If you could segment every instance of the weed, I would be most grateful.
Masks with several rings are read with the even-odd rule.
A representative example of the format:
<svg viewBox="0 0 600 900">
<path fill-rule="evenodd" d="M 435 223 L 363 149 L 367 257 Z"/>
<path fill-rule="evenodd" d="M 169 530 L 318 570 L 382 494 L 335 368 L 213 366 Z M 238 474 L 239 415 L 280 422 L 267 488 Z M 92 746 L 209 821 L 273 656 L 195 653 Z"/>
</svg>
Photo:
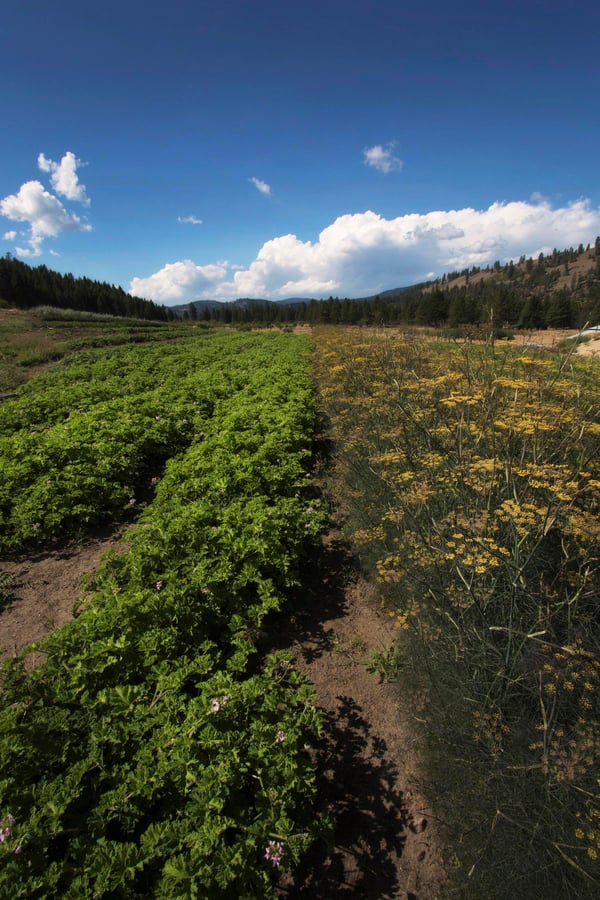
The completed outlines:
<svg viewBox="0 0 600 900">
<path fill-rule="evenodd" d="M 14 574 L 3 571 L 0 571 L 0 611 L 13 599 L 13 587 L 15 579 Z"/>
<path fill-rule="evenodd" d="M 370 655 L 370 659 L 367 669 L 370 672 L 378 674 L 381 682 L 394 682 L 398 681 L 404 662 L 402 654 L 398 646 L 390 645 L 380 650 L 372 651 Z"/>
</svg>

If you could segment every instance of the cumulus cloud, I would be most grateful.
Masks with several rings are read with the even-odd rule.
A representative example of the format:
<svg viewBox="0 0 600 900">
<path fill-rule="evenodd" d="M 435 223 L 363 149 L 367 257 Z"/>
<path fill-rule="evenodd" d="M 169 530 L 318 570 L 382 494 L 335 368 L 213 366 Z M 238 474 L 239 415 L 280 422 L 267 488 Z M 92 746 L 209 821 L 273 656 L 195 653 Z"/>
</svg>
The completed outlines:
<svg viewBox="0 0 600 900">
<path fill-rule="evenodd" d="M 429 279 L 444 272 L 519 258 L 521 254 L 534 255 L 557 248 L 593 241 L 600 232 L 600 210 L 592 208 L 588 200 L 582 199 L 554 210 L 547 201 L 495 203 L 485 210 L 465 209 L 404 215 L 389 220 L 372 211 L 341 216 L 321 232 L 316 241 L 300 241 L 294 233 L 277 237 L 265 243 L 249 266 L 198 265 L 190 260 L 170 264 L 147 278 L 133 278 L 131 292 L 168 304 L 203 298 L 227 300 L 242 296 L 276 299 L 292 296 L 362 296 Z"/>
<path fill-rule="evenodd" d="M 271 195 L 271 186 L 265 182 L 253 176 L 248 179 L 250 183 L 254 184 L 258 191 L 266 195 Z"/>
<path fill-rule="evenodd" d="M 78 181 L 77 169 L 85 164 L 74 155 L 71 151 L 67 151 L 59 163 L 45 157 L 41 152 L 38 157 L 38 165 L 41 171 L 49 173 L 52 185 L 56 193 L 72 201 L 77 201 L 89 207 L 90 201 L 86 194 L 86 187 Z"/>
<path fill-rule="evenodd" d="M 228 270 L 222 265 L 212 264 L 200 266 L 188 259 L 165 265 L 161 270 L 146 278 L 135 277 L 131 280 L 130 293 L 135 296 L 152 299 L 157 302 L 170 303 L 182 302 L 210 295 L 213 288 L 225 279 Z"/>
<path fill-rule="evenodd" d="M 397 143 L 393 141 L 385 145 L 376 145 L 370 148 L 366 148 L 363 152 L 365 164 L 376 169 L 384 174 L 388 174 L 393 171 L 401 171 L 404 165 L 403 161 L 394 155 L 394 149 Z"/>
<path fill-rule="evenodd" d="M 202 224 L 202 220 L 192 215 L 187 216 L 178 216 L 176 220 L 180 223 L 185 224 L 199 225 Z"/>
<path fill-rule="evenodd" d="M 14 221 L 27 223 L 30 227 L 29 247 L 16 247 L 17 254 L 24 257 L 33 257 L 41 255 L 41 245 L 46 238 L 55 237 L 65 232 L 90 231 L 92 226 L 81 221 L 79 217 L 67 211 L 59 199 L 44 189 L 43 185 L 38 180 L 31 180 L 22 185 L 17 194 L 9 195 L 0 201 L 0 214 Z"/>
<path fill-rule="evenodd" d="M 46 190 L 39 180 L 31 180 L 23 184 L 17 193 L 9 195 L 0 200 L 0 214 L 13 221 L 25 223 L 29 226 L 29 232 L 21 232 L 22 236 L 27 238 L 27 246 L 14 248 L 21 257 L 39 257 L 42 252 L 42 245 L 45 239 L 56 237 L 65 232 L 86 232 L 92 230 L 91 226 L 74 214 L 66 209 L 57 194 L 71 201 L 76 201 L 89 207 L 90 201 L 86 194 L 86 187 L 78 181 L 77 169 L 84 165 L 71 151 L 67 151 L 58 163 L 48 158 L 42 152 L 38 156 L 38 166 L 40 170 L 50 175 L 50 181 L 55 193 Z M 17 231 L 11 230 L 4 233 L 4 239 L 14 241 L 17 237 Z"/>
</svg>

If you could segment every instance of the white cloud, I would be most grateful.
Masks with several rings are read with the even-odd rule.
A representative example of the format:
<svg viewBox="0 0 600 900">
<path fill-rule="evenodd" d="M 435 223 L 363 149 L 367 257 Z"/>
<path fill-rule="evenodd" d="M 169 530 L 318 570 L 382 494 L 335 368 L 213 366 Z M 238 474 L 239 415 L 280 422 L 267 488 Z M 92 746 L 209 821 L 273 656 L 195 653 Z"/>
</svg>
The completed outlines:
<svg viewBox="0 0 600 900">
<path fill-rule="evenodd" d="M 302 241 L 292 234 L 277 237 L 265 243 L 249 266 L 198 265 L 190 260 L 170 264 L 147 278 L 133 278 L 130 292 L 169 304 L 203 298 L 230 299 L 245 295 L 275 299 L 290 296 L 362 296 L 428 279 L 446 272 L 476 265 L 484 267 L 497 259 L 504 261 L 568 246 L 593 241 L 600 232 L 600 210 L 592 208 L 588 200 L 582 199 L 554 210 L 547 201 L 495 203 L 485 210 L 465 209 L 404 215 L 389 220 L 371 211 L 341 216 L 322 231 L 316 241 Z"/>
<path fill-rule="evenodd" d="M 17 235 L 17 232 L 13 230 L 14 231 L 8 231 L 3 234 L 3 239 L 9 241 L 14 241 Z"/>
<path fill-rule="evenodd" d="M 133 277 L 129 290 L 132 295 L 144 298 L 150 298 L 158 302 L 177 303 L 212 295 L 213 286 L 217 285 L 223 281 L 227 273 L 226 268 L 220 265 L 214 264 L 199 266 L 189 259 L 165 265 L 161 270 L 146 278 Z"/>
<path fill-rule="evenodd" d="M 202 224 L 202 220 L 192 215 L 187 216 L 178 216 L 176 220 L 180 223 L 185 224 L 199 225 Z"/>
<path fill-rule="evenodd" d="M 67 151 L 59 163 L 45 157 L 41 152 L 38 157 L 38 165 L 41 170 L 50 174 L 52 185 L 56 193 L 72 201 L 77 201 L 89 207 L 90 201 L 86 194 L 86 187 L 78 181 L 77 169 L 85 164 L 74 155 L 71 151 Z"/>
<path fill-rule="evenodd" d="M 271 189 L 270 185 L 263 181 L 253 176 L 247 180 L 253 184 L 254 184 L 258 191 L 266 195 L 271 195 Z"/>
<path fill-rule="evenodd" d="M 30 227 L 29 248 L 17 247 L 16 251 L 21 256 L 28 257 L 41 255 L 41 245 L 46 238 L 55 237 L 65 232 L 74 232 L 91 231 L 91 226 L 81 221 L 79 217 L 67 211 L 57 197 L 45 190 L 40 181 L 32 180 L 22 185 L 17 194 L 9 195 L 0 201 L 0 214 L 14 221 L 28 223 Z"/>
<path fill-rule="evenodd" d="M 370 148 L 366 148 L 363 152 L 365 164 L 385 174 L 395 171 L 401 171 L 404 165 L 403 161 L 393 154 L 397 142 L 393 141 L 384 146 L 380 145 L 376 145 Z"/>
<path fill-rule="evenodd" d="M 530 196 L 530 201 L 533 203 L 548 203 L 548 198 L 539 191 L 534 191 Z"/>
</svg>

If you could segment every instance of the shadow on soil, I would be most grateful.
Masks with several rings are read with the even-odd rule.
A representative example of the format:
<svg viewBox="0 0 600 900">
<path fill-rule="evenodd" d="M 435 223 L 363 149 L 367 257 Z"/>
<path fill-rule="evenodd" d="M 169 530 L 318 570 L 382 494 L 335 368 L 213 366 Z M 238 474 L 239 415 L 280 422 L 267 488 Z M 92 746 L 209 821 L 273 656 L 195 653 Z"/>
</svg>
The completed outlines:
<svg viewBox="0 0 600 900">
<path fill-rule="evenodd" d="M 390 764 L 385 742 L 372 732 L 367 713 L 351 697 L 342 695 L 335 698 L 335 708 L 325 712 L 323 736 L 314 749 L 320 807 L 329 813 L 333 826 L 332 833 L 315 844 L 291 877 L 284 879 L 279 886 L 279 896 L 283 898 L 309 898 L 319 900 L 343 895 L 384 900 L 398 896 L 397 872 L 392 859 L 401 856 L 405 841 L 406 830 L 411 824 L 402 797 L 394 787 L 397 775 L 396 768 Z M 345 587 L 357 574 L 356 564 L 341 541 L 331 536 L 325 540 L 323 550 L 314 566 L 295 607 L 297 611 L 278 623 L 276 649 L 292 648 L 308 664 L 334 648 L 334 631 L 325 624 L 345 615 L 347 601 Z"/>
</svg>

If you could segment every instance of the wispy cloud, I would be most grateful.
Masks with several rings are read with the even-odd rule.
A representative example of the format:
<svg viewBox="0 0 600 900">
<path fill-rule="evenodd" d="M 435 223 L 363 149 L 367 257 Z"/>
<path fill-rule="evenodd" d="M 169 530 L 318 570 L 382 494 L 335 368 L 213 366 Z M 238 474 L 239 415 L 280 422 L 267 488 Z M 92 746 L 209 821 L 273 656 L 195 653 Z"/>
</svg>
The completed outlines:
<svg viewBox="0 0 600 900">
<path fill-rule="evenodd" d="M 192 215 L 186 216 L 178 216 L 177 219 L 178 223 L 187 224 L 198 225 L 202 224 L 202 219 L 196 217 Z"/>
<path fill-rule="evenodd" d="M 56 193 L 72 201 L 77 201 L 89 207 L 90 201 L 86 194 L 86 187 L 78 181 L 77 169 L 86 164 L 81 161 L 71 151 L 67 151 L 59 163 L 45 157 L 41 152 L 38 157 L 38 165 L 41 171 L 50 173 L 52 185 Z"/>
<path fill-rule="evenodd" d="M 17 236 L 17 232 L 13 230 L 14 231 L 8 231 L 3 234 L 3 239 L 9 241 L 14 241 Z"/>
<path fill-rule="evenodd" d="M 250 183 L 254 184 L 258 191 L 266 195 L 271 195 L 271 186 L 265 182 L 254 176 L 248 179 Z"/>
<path fill-rule="evenodd" d="M 397 142 L 393 141 L 385 145 L 377 145 L 367 148 L 363 152 L 365 164 L 385 174 L 395 171 L 401 171 L 404 165 L 403 161 L 393 154 Z"/>
<path fill-rule="evenodd" d="M 204 298 L 227 300 L 242 296 L 281 298 L 289 296 L 363 296 L 390 288 L 416 283 L 452 270 L 520 258 L 520 254 L 535 255 L 561 247 L 592 241 L 600 231 L 600 210 L 592 208 L 588 200 L 582 199 L 554 210 L 548 203 L 515 202 L 495 203 L 483 211 L 470 208 L 405 215 L 389 220 L 371 211 L 341 216 L 321 232 L 316 241 L 301 241 L 292 233 L 265 242 L 249 266 L 199 265 L 190 260 L 170 264 L 146 278 L 135 278 L 131 283 L 131 292 L 166 304 Z"/>
</svg>

